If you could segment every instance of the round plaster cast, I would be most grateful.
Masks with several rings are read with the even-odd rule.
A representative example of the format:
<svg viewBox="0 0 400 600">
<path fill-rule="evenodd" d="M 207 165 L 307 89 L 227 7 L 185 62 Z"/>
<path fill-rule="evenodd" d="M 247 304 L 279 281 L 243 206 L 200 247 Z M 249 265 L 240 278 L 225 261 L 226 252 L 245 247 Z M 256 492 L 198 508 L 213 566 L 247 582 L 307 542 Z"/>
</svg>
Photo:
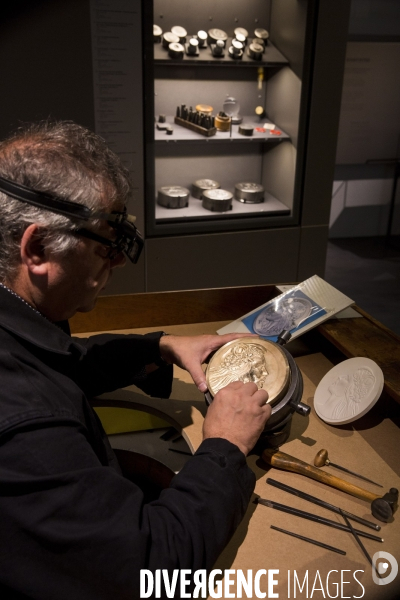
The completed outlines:
<svg viewBox="0 0 400 600">
<path fill-rule="evenodd" d="M 382 370 L 372 359 L 357 357 L 342 362 L 331 369 L 321 380 L 316 390 L 314 398 L 314 407 L 318 416 L 327 423 L 334 425 L 341 425 L 355 421 L 367 413 L 376 403 L 382 392 L 384 381 Z"/>
</svg>

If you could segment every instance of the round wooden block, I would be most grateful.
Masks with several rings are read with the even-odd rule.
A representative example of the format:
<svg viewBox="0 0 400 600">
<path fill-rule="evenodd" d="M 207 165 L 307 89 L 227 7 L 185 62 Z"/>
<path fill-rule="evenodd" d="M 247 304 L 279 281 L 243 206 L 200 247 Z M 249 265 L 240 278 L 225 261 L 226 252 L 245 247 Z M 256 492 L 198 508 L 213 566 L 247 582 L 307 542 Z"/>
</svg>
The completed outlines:
<svg viewBox="0 0 400 600">
<path fill-rule="evenodd" d="M 331 369 L 321 380 L 316 390 L 314 398 L 314 407 L 318 416 L 327 423 L 334 425 L 340 425 L 352 422 L 363 416 L 375 405 L 383 390 L 384 380 L 382 371 L 378 365 L 370 359 L 362 357 L 358 357 L 343 361 Z"/>
</svg>

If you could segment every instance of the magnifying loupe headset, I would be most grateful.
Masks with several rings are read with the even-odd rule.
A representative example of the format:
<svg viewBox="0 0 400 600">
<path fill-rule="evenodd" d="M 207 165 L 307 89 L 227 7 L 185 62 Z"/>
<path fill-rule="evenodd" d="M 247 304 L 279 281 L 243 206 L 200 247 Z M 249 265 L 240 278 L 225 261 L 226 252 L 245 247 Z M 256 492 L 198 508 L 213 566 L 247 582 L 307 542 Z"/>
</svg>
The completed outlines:
<svg viewBox="0 0 400 600">
<path fill-rule="evenodd" d="M 78 203 L 72 202 L 47 193 L 37 191 L 24 185 L 13 182 L 0 176 L 0 191 L 15 199 L 26 203 L 67 217 L 71 219 L 88 222 L 98 219 L 104 219 L 114 229 L 116 236 L 115 240 L 109 240 L 85 228 L 72 229 L 70 233 L 84 237 L 98 242 L 109 247 L 108 259 L 112 260 L 122 252 L 129 258 L 132 263 L 136 264 L 142 251 L 144 244 L 143 238 L 135 225 L 136 217 L 129 215 L 126 210 L 122 211 L 114 211 L 110 213 L 94 210 Z"/>
</svg>

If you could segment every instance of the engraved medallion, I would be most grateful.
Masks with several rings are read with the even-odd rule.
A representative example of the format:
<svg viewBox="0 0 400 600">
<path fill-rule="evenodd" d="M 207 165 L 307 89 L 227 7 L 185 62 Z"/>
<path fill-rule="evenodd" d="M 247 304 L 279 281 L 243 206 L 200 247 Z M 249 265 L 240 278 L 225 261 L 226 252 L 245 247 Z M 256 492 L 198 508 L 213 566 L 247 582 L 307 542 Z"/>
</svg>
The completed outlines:
<svg viewBox="0 0 400 600">
<path fill-rule="evenodd" d="M 264 336 L 275 336 L 279 335 L 284 331 L 289 331 L 295 328 L 311 314 L 312 308 L 311 302 L 305 298 L 300 298 L 296 297 L 281 300 L 277 306 L 274 304 L 268 306 L 258 314 L 253 323 L 253 329 L 255 333 Z"/>
<path fill-rule="evenodd" d="M 322 379 L 318 385 L 314 397 L 314 407 L 318 416 L 327 423 L 334 425 L 340 425 L 350 423 L 366 414 L 376 403 L 382 392 L 384 381 L 382 370 L 375 362 L 368 358 L 356 357 L 342 362 L 331 369 Z"/>
<path fill-rule="evenodd" d="M 207 367 L 206 378 L 209 391 L 214 396 L 222 388 L 234 381 L 254 382 L 259 389 L 264 389 L 269 393 L 268 403 L 272 405 L 277 403 L 286 392 L 290 381 L 290 369 L 287 357 L 280 346 L 272 342 L 252 337 L 244 337 L 227 343 L 214 354 Z"/>
</svg>

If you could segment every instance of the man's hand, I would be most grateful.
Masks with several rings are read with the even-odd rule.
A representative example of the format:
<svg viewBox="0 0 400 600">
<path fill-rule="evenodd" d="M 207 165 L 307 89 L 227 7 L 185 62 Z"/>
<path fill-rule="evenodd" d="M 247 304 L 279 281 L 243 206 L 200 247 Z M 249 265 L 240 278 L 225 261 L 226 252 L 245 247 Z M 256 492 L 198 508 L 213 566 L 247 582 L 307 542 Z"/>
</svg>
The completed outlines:
<svg viewBox="0 0 400 600">
<path fill-rule="evenodd" d="M 223 438 L 238 446 L 245 455 L 254 447 L 271 413 L 271 407 L 267 404 L 268 394 L 265 390 L 258 390 L 255 383 L 232 382 L 218 392 L 208 409 L 203 426 L 203 439 L 212 438 Z"/>
<path fill-rule="evenodd" d="M 173 363 L 188 371 L 192 377 L 194 382 L 200 391 L 204 393 L 207 389 L 206 378 L 201 366 L 210 354 L 225 344 L 241 337 L 259 337 L 249 333 L 233 333 L 222 335 L 181 336 L 169 335 L 160 338 L 160 352 L 162 357 L 166 362 Z"/>
</svg>

